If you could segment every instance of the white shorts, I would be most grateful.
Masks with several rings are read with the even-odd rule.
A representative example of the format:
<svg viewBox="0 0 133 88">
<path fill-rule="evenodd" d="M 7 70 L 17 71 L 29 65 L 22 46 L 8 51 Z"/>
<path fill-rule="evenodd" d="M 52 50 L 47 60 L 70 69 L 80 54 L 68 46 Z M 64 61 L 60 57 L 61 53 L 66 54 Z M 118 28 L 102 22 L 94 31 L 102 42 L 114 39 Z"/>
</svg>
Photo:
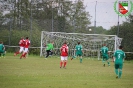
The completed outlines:
<svg viewBox="0 0 133 88">
<path fill-rule="evenodd" d="M 20 48 L 19 52 L 22 53 L 20 52 L 24 52 L 24 47 L 20 47 Z"/>
<path fill-rule="evenodd" d="M 67 56 L 61 56 L 61 60 L 64 61 L 62 60 L 67 60 Z"/>
<path fill-rule="evenodd" d="M 28 53 L 28 48 L 25 48 L 24 53 Z"/>
</svg>

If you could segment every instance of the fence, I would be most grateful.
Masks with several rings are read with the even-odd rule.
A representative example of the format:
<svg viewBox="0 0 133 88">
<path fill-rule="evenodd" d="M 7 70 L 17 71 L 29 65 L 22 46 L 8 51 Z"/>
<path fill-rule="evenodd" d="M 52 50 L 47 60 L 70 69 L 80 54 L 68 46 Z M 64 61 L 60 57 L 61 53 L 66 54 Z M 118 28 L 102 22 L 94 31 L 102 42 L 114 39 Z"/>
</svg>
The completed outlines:
<svg viewBox="0 0 133 88">
<path fill-rule="evenodd" d="M 83 55 L 83 57 L 92 58 L 97 58 L 98 56 L 98 52 L 97 51 L 91 52 L 93 51 L 83 50 L 85 51 Z M 30 47 L 29 50 L 29 55 L 32 54 L 32 55 L 36 55 L 40 56 L 40 51 L 41 47 Z M 13 53 L 19 50 L 19 46 L 11 46 L 5 45 L 6 53 Z M 133 52 L 125 52 L 126 56 L 125 60 L 133 60 Z M 109 55 L 110 59 L 112 59 L 113 55 L 114 52 L 110 51 L 109 50 L 110 54 Z M 58 56 L 61 54 L 58 52 L 58 54 L 55 52 L 52 54 Z M 55 51 L 59 51 L 60 50 L 56 48 L 55 47 Z M 99 52 L 99 56 L 100 55 L 98 59 L 102 58 L 101 57 L 101 55 Z M 44 48 L 45 48 L 45 47 L 44 46 Z M 74 53 L 74 50 L 73 51 Z"/>
</svg>

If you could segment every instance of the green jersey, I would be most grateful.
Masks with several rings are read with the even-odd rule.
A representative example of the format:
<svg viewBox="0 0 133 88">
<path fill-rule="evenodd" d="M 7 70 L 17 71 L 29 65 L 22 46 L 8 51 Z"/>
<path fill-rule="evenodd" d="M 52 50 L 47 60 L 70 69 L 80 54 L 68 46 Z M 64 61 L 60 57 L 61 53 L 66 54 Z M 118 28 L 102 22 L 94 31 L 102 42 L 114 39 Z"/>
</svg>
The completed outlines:
<svg viewBox="0 0 133 88">
<path fill-rule="evenodd" d="M 82 54 L 82 45 L 76 45 L 75 50 L 76 50 L 76 54 Z"/>
<path fill-rule="evenodd" d="M 0 44 L 0 53 L 4 53 L 4 45 L 2 44 Z"/>
<path fill-rule="evenodd" d="M 101 51 L 102 55 L 107 55 L 108 53 L 108 49 L 105 45 L 104 47 L 102 47 L 100 51 Z"/>
<path fill-rule="evenodd" d="M 50 43 L 48 44 L 47 45 L 46 50 L 52 50 L 53 49 L 53 45 L 54 44 Z"/>
<path fill-rule="evenodd" d="M 3 50 L 4 49 L 4 45 L 2 44 L 0 44 L 0 50 Z"/>
<path fill-rule="evenodd" d="M 122 65 L 123 61 L 124 57 L 125 59 L 125 53 L 121 50 L 116 50 L 114 53 L 115 60 L 115 64 L 117 64 L 121 63 Z"/>
<path fill-rule="evenodd" d="M 102 54 L 102 58 L 108 60 L 109 58 L 108 53 L 108 49 L 105 45 L 104 47 L 102 47 L 100 51 L 101 51 Z"/>
</svg>

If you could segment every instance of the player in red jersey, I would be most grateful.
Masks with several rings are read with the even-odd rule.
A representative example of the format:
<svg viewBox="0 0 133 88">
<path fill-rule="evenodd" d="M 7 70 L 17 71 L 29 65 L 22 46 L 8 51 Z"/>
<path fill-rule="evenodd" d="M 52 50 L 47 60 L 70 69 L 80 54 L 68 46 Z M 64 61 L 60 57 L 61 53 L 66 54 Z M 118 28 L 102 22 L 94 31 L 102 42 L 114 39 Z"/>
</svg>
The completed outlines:
<svg viewBox="0 0 133 88">
<path fill-rule="evenodd" d="M 64 43 L 60 49 L 61 55 L 60 67 L 61 69 L 63 64 L 63 68 L 65 68 L 67 63 L 68 53 L 68 47 L 66 42 L 64 42 Z"/>
<path fill-rule="evenodd" d="M 23 56 L 25 59 L 27 52 L 28 54 L 28 49 L 30 45 L 30 41 L 28 37 L 26 37 L 25 42 L 25 46 L 24 47 L 25 49 L 23 53 L 20 57 L 21 60 L 22 58 Z"/>
<path fill-rule="evenodd" d="M 18 54 L 22 53 L 24 50 L 25 41 L 23 37 L 22 36 L 19 42 L 19 44 L 20 48 L 19 51 L 15 52 L 14 55 L 15 56 Z"/>
</svg>

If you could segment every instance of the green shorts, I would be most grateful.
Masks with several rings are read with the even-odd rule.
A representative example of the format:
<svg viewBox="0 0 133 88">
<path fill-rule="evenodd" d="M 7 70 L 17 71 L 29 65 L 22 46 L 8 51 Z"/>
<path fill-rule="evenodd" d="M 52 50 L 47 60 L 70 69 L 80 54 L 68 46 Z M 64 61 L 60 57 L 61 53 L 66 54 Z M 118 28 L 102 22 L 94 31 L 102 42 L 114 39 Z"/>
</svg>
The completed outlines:
<svg viewBox="0 0 133 88">
<path fill-rule="evenodd" d="M 4 50 L 0 50 L 0 53 L 4 53 L 5 51 Z"/>
<path fill-rule="evenodd" d="M 108 54 L 104 54 L 103 56 L 102 54 L 102 58 L 106 60 L 110 59 L 109 58 Z"/>
<path fill-rule="evenodd" d="M 76 56 L 82 56 L 82 53 L 76 53 Z"/>
<path fill-rule="evenodd" d="M 121 63 L 117 63 L 119 64 L 115 64 L 115 69 L 122 69 L 123 68 L 123 64 Z"/>
</svg>

